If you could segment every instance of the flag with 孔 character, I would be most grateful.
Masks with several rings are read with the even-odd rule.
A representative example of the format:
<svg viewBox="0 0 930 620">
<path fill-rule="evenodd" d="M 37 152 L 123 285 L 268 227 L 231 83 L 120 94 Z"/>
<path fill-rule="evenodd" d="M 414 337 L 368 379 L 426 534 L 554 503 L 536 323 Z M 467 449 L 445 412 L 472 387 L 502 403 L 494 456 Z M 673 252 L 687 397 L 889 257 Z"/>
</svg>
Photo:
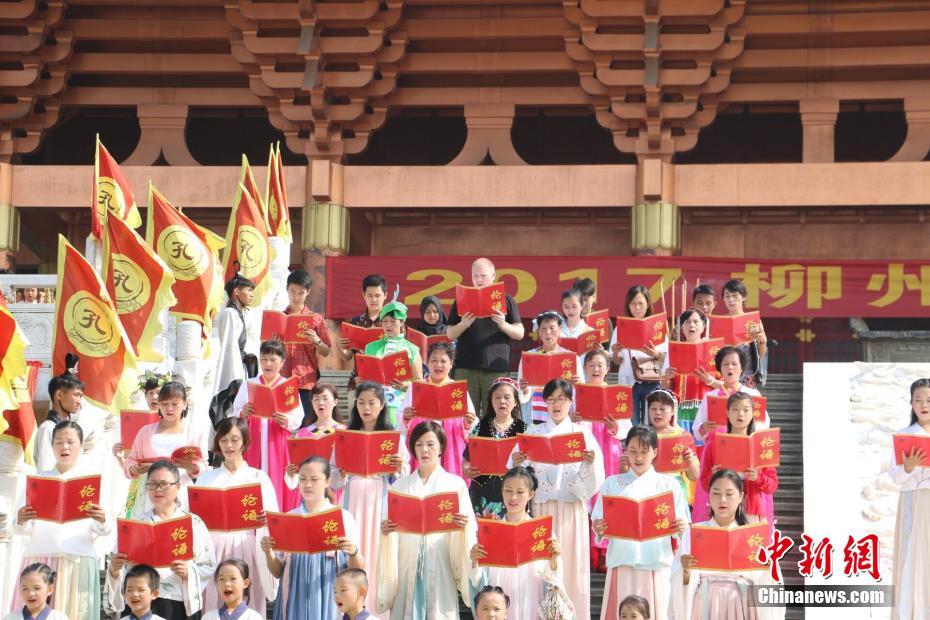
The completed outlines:
<svg viewBox="0 0 930 620">
<path fill-rule="evenodd" d="M 119 218 L 110 218 L 106 221 L 103 257 L 104 281 L 130 342 L 134 344 L 138 359 L 158 363 L 164 356 L 153 347 L 153 340 L 165 330 L 161 319 L 163 310 L 177 303 L 171 289 L 175 281 L 173 273 L 142 238 Z"/>
<path fill-rule="evenodd" d="M 266 178 L 265 207 L 270 235 L 292 241 L 292 237 L 288 206 L 287 201 L 284 168 L 279 143 L 276 148 L 272 146 L 269 153 L 268 170 Z"/>
<path fill-rule="evenodd" d="M 132 228 L 138 228 L 141 224 L 141 218 L 130 185 L 117 163 L 100 141 L 98 134 L 96 141 L 94 176 L 94 194 L 91 212 L 91 226 L 93 237 L 102 240 L 104 232 L 104 228 L 108 215 L 114 215 L 125 222 Z"/>
<path fill-rule="evenodd" d="M 53 376 L 66 371 L 65 357 L 68 352 L 75 352 L 80 360 L 80 375 L 86 383 L 84 397 L 100 408 L 116 413 L 129 406 L 132 394 L 137 387 L 136 357 L 120 321 L 116 308 L 97 273 L 81 254 L 67 242 L 63 236 L 59 236 L 57 296 L 52 364 Z"/>
<path fill-rule="evenodd" d="M 266 295 L 271 292 L 275 282 L 270 276 L 271 249 L 269 243 L 266 225 L 262 212 L 245 187 L 240 183 L 237 195 L 238 199 L 231 212 L 226 237 L 226 247 L 223 266 L 224 280 L 228 281 L 238 273 L 255 283 L 253 302 L 254 306 L 259 307 Z"/>
<path fill-rule="evenodd" d="M 0 440 L 19 444 L 23 449 L 26 462 L 33 465 L 33 442 L 36 425 L 29 385 L 34 384 L 38 369 L 36 363 L 25 363 L 25 350 L 27 343 L 14 317 L 7 307 L 2 295 L 0 295 Z"/>
<path fill-rule="evenodd" d="M 267 228 L 267 212 L 265 199 L 259 194 L 259 190 L 246 155 L 242 154 L 241 168 L 240 172 L 239 181 L 242 187 L 237 187 L 237 192 L 233 204 L 236 205 L 240 203 L 241 193 L 244 189 L 254 201 L 265 222 Z"/>
<path fill-rule="evenodd" d="M 172 289 L 176 301 L 170 310 L 173 315 L 200 322 L 205 336 L 210 334 L 213 318 L 223 301 L 223 282 L 219 266 L 218 251 L 226 245 L 218 235 L 195 224 L 150 185 L 148 219 L 146 231 L 146 241 L 173 273 L 175 280 Z"/>
</svg>

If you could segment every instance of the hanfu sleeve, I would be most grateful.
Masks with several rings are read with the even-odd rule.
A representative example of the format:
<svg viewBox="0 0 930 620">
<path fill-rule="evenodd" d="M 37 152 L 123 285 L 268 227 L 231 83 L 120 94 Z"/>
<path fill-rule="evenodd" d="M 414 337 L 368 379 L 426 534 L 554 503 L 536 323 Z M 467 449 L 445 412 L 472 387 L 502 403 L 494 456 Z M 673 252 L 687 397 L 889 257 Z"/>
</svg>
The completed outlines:
<svg viewBox="0 0 930 620">
<path fill-rule="evenodd" d="M 203 609 L 203 590 L 208 580 L 213 578 L 216 567 L 215 552 L 209 531 L 201 519 L 196 515 L 192 514 L 194 554 L 188 569 L 188 575 L 183 596 L 186 614 L 193 615 Z"/>
<path fill-rule="evenodd" d="M 477 522 L 472 509 L 467 487 L 462 479 L 455 477 L 459 503 L 459 510 L 468 516 L 468 522 L 464 528 L 449 533 L 449 559 L 452 569 L 452 574 L 458 588 L 469 609 L 472 609 L 473 601 L 470 579 L 471 567 L 470 550 L 477 542 Z"/>
<path fill-rule="evenodd" d="M 595 454 L 594 462 L 582 461 L 578 469 L 578 476 L 563 477 L 564 481 L 567 477 L 567 491 L 580 500 L 585 501 L 594 496 L 605 481 L 605 471 L 602 452 L 599 445 L 588 428 L 582 427 L 586 443 L 586 449 L 592 450 Z"/>
<path fill-rule="evenodd" d="M 266 525 L 256 530 L 254 538 L 256 565 L 259 573 L 258 577 L 268 601 L 275 601 L 277 594 L 279 580 L 272 575 L 267 563 L 267 557 L 260 544 L 263 537 L 270 535 Z M 261 485 L 263 506 L 265 511 L 278 511 L 278 505 L 275 491 L 269 477 L 262 470 L 256 470 Z"/>
</svg>

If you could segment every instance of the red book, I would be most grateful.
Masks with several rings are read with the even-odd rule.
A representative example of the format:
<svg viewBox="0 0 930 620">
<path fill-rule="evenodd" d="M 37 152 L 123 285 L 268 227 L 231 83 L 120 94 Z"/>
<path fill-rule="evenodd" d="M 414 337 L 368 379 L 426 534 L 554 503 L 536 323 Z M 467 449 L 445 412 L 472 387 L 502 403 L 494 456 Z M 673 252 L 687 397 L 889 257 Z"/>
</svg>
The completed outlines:
<svg viewBox="0 0 930 620">
<path fill-rule="evenodd" d="M 355 350 L 364 351 L 367 345 L 382 338 L 384 334 L 382 327 L 372 327 L 368 328 L 357 326 L 346 322 L 341 323 L 341 336 L 349 340 L 350 342 L 349 348 Z"/>
<path fill-rule="evenodd" d="M 673 494 L 669 491 L 636 501 L 630 498 L 617 496 L 604 496 L 602 500 L 604 520 L 607 524 L 606 537 L 639 541 L 645 541 L 672 535 L 675 531 L 675 511 Z"/>
<path fill-rule="evenodd" d="M 412 404 L 419 417 L 436 420 L 441 420 L 464 417 L 467 411 L 467 381 L 455 381 L 441 386 L 435 385 L 427 381 L 417 381 L 412 384 Z"/>
<path fill-rule="evenodd" d="M 551 353 L 531 352 L 522 352 L 521 362 L 522 366 L 521 372 L 522 376 L 530 386 L 544 386 L 551 380 L 559 378 L 571 381 L 577 370 L 577 357 L 574 353 L 568 352 Z"/>
<path fill-rule="evenodd" d="M 599 343 L 609 342 L 611 338 L 611 326 L 609 318 L 609 310 L 605 309 L 596 312 L 592 312 L 585 318 L 585 322 L 591 327 L 599 333 Z"/>
<path fill-rule="evenodd" d="M 730 529 L 706 525 L 691 525 L 691 553 L 697 560 L 696 568 L 713 571 L 738 571 L 766 569 L 757 559 L 758 548 L 766 543 L 770 536 L 770 525 L 764 522 L 735 527 Z"/>
<path fill-rule="evenodd" d="M 336 465 L 343 473 L 368 477 L 376 475 L 396 473 L 396 467 L 390 465 L 390 458 L 398 453 L 402 435 L 397 431 L 379 431 L 369 432 L 340 429 L 336 431 L 335 452 Z"/>
<path fill-rule="evenodd" d="M 254 408 L 252 415 L 263 418 L 271 418 L 277 413 L 285 414 L 297 407 L 299 398 L 297 377 L 292 377 L 274 387 L 255 383 L 250 381 L 246 383 L 248 392 L 248 400 Z"/>
<path fill-rule="evenodd" d="M 159 421 L 161 416 L 156 412 L 137 410 L 121 410 L 120 415 L 120 429 L 121 443 L 126 451 L 130 450 L 139 431 L 142 427 Z"/>
<path fill-rule="evenodd" d="M 451 343 L 452 341 L 449 337 L 444 334 L 436 334 L 428 336 L 417 330 L 406 326 L 405 335 L 406 339 L 415 345 L 419 348 L 422 360 L 426 363 L 428 356 L 429 347 L 436 342 L 444 342 Z"/>
<path fill-rule="evenodd" d="M 505 285 L 501 282 L 487 286 L 478 288 L 456 285 L 455 290 L 457 312 L 460 317 L 470 313 L 480 318 L 490 317 L 497 312 L 507 314 Z"/>
<path fill-rule="evenodd" d="M 325 458 L 328 462 L 332 458 L 336 437 L 336 433 L 330 433 L 319 437 L 307 437 L 291 438 L 287 439 L 287 446 L 289 463 L 299 465 L 308 458 L 315 456 L 319 456 Z"/>
<path fill-rule="evenodd" d="M 748 436 L 716 432 L 714 441 L 715 451 L 715 464 L 723 468 L 742 472 L 752 469 L 759 469 L 765 467 L 778 467 L 780 460 L 780 429 L 776 428 L 765 429 Z"/>
<path fill-rule="evenodd" d="M 708 422 L 723 425 L 727 425 L 727 408 L 728 396 L 717 396 L 707 395 L 707 402 Z M 753 420 L 758 421 L 763 420 L 765 416 L 767 401 L 766 397 L 756 396 L 752 396 L 753 412 Z"/>
<path fill-rule="evenodd" d="M 517 444 L 518 437 L 496 438 L 468 436 L 469 464 L 479 469 L 483 475 L 504 475 L 508 469 L 509 458 Z"/>
<path fill-rule="evenodd" d="M 617 342 L 627 349 L 642 350 L 648 344 L 655 346 L 666 340 L 668 331 L 667 315 L 664 311 L 642 319 L 620 316 L 616 317 L 617 331 Z"/>
<path fill-rule="evenodd" d="M 600 341 L 599 332 L 595 330 L 591 330 L 576 337 L 560 337 L 559 342 L 559 346 L 572 352 L 579 356 L 585 355 L 588 352 L 596 348 Z"/>
<path fill-rule="evenodd" d="M 99 474 L 64 480 L 57 478 L 38 476 L 27 476 L 27 485 L 26 504 L 37 512 L 37 519 L 63 523 L 88 518 L 86 514 L 91 504 L 100 504 L 101 478 Z"/>
<path fill-rule="evenodd" d="M 733 316 L 727 315 L 710 315 L 712 335 L 716 338 L 722 338 L 726 345 L 739 345 L 753 340 L 750 331 L 761 323 L 760 314 L 757 310 Z"/>
<path fill-rule="evenodd" d="M 188 488 L 190 512 L 198 515 L 204 522 L 209 530 L 227 531 L 246 530 L 253 530 L 260 527 L 259 516 L 264 510 L 261 485 L 257 483 L 226 488 L 192 486 Z"/>
<path fill-rule="evenodd" d="M 173 461 L 176 464 L 183 459 L 188 458 L 195 460 L 203 459 L 203 454 L 201 450 L 198 446 L 181 446 L 173 451 L 170 456 L 159 456 L 136 459 L 139 464 L 152 463 L 163 460 Z"/>
<path fill-rule="evenodd" d="M 552 515 L 527 520 L 520 523 L 513 523 L 503 520 L 478 518 L 478 543 L 482 545 L 486 552 L 486 557 L 478 563 L 482 566 L 489 566 L 515 568 L 527 563 L 542 559 L 549 559 L 550 555 L 548 550 L 552 533 Z"/>
<path fill-rule="evenodd" d="M 394 380 L 402 382 L 413 379 L 413 374 L 407 352 L 403 351 L 398 352 L 381 357 L 359 354 L 355 356 L 357 375 L 359 380 L 370 381 L 384 385 L 390 385 Z"/>
<path fill-rule="evenodd" d="M 281 311 L 265 310 L 262 315 L 261 331 L 260 336 L 262 341 L 274 339 L 289 344 L 312 343 L 312 340 L 305 334 L 311 329 L 307 315 L 288 315 Z"/>
<path fill-rule="evenodd" d="M 922 450 L 925 454 L 924 458 L 920 461 L 919 466 L 924 467 L 930 467 L 930 436 L 911 434 L 897 433 L 893 435 L 893 447 L 895 455 L 895 462 L 898 466 L 903 464 L 903 456 L 910 455 L 914 449 Z"/>
<path fill-rule="evenodd" d="M 526 454 L 529 460 L 539 463 L 554 464 L 562 464 L 580 462 L 583 458 L 583 450 L 587 449 L 583 432 L 575 432 L 548 437 L 539 435 L 518 434 L 519 449 L 522 453 Z"/>
<path fill-rule="evenodd" d="M 154 567 L 165 567 L 178 560 L 186 561 L 193 559 L 193 537 L 192 516 L 185 516 L 156 523 L 117 518 L 118 553 L 125 554 L 130 562 L 137 564 L 147 564 Z"/>
<path fill-rule="evenodd" d="M 454 515 L 459 512 L 459 501 L 458 494 L 454 492 L 446 492 L 429 495 L 422 498 L 388 490 L 388 520 L 395 522 L 401 532 L 421 534 L 426 534 L 451 531 L 461 529 L 453 521 Z"/>
<path fill-rule="evenodd" d="M 577 384 L 574 386 L 575 392 L 575 411 L 585 420 L 602 422 L 608 417 L 615 419 L 632 419 L 632 388 L 628 386 L 616 385 L 603 385 Z"/>
<path fill-rule="evenodd" d="M 312 515 L 274 512 L 267 512 L 267 524 L 270 536 L 275 542 L 275 549 L 290 553 L 303 553 L 312 554 L 330 551 L 338 547 L 338 539 L 345 536 L 342 508 L 335 507 Z"/>
<path fill-rule="evenodd" d="M 693 451 L 695 447 L 694 441 L 692 433 L 684 432 L 676 436 L 659 436 L 657 455 L 653 465 L 656 471 L 662 473 L 672 473 L 682 471 L 688 468 L 688 464 L 684 457 L 684 455 L 689 448 Z"/>
<path fill-rule="evenodd" d="M 676 369 L 679 374 L 693 374 L 698 367 L 702 368 L 708 372 L 714 369 L 714 359 L 717 353 L 723 346 L 723 340 L 718 338 L 696 343 L 673 341 L 669 342 L 669 366 Z"/>
</svg>

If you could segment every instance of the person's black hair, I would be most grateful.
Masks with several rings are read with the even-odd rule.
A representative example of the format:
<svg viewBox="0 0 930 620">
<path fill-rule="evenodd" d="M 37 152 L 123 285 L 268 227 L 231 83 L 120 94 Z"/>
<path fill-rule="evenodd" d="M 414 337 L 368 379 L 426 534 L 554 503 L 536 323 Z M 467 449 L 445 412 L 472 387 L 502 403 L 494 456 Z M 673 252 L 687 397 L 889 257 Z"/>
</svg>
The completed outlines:
<svg viewBox="0 0 930 620">
<path fill-rule="evenodd" d="M 69 429 L 73 430 L 77 433 L 80 443 L 83 444 L 84 440 L 84 435 L 81 426 L 70 420 L 64 420 L 56 423 L 51 434 L 51 441 L 54 442 L 55 436 L 61 431 Z"/>
<path fill-rule="evenodd" d="M 343 578 L 347 578 L 358 588 L 363 588 L 368 589 L 369 585 L 367 574 L 364 570 L 357 568 L 347 568 L 340 571 L 336 575 L 336 579 Z"/>
<path fill-rule="evenodd" d="M 160 460 L 153 463 L 150 467 L 147 473 L 147 477 L 150 478 L 156 472 L 160 470 L 164 470 L 174 475 L 175 483 L 180 482 L 180 470 L 174 463 L 168 460 Z"/>
<path fill-rule="evenodd" d="M 565 379 L 558 378 L 549 381 L 543 388 L 543 398 L 547 399 L 558 390 L 560 390 L 570 399 L 572 399 L 574 395 L 573 385 Z"/>
<path fill-rule="evenodd" d="M 172 398 L 180 398 L 186 405 L 184 409 L 181 413 L 181 419 L 186 418 L 189 412 L 190 405 L 188 399 L 188 391 L 186 386 L 179 381 L 169 381 L 161 386 L 158 396 L 158 402 L 166 401 Z M 160 411 L 158 416 L 161 416 Z"/>
<path fill-rule="evenodd" d="M 327 480 L 330 480 L 332 475 L 332 468 L 330 462 L 327 458 L 317 455 L 307 457 L 307 458 L 300 463 L 298 470 L 307 465 L 315 464 L 320 466 Z"/>
<path fill-rule="evenodd" d="M 50 567 L 46 564 L 41 562 L 34 562 L 25 567 L 20 574 L 20 581 L 30 574 L 37 573 L 42 576 L 47 586 L 51 587 L 55 584 L 57 573 Z M 45 600 L 46 605 L 50 604 L 52 596 L 51 593 Z"/>
<path fill-rule="evenodd" d="M 625 316 L 631 317 L 629 306 L 633 299 L 638 295 L 642 295 L 646 301 L 647 305 L 645 316 L 652 316 L 654 312 L 652 302 L 648 288 L 642 285 L 634 285 L 628 289 L 624 304 L 624 312 Z"/>
<path fill-rule="evenodd" d="M 513 467 L 505 473 L 501 480 L 501 489 L 505 481 L 514 478 L 523 479 L 531 492 L 535 492 L 538 487 L 538 480 L 533 469 L 521 465 Z M 528 502 L 526 509 L 529 515 L 533 517 L 532 504 L 532 500 Z"/>
<path fill-rule="evenodd" d="M 647 599 L 638 595 L 627 595 L 620 603 L 618 607 L 618 613 L 622 611 L 624 607 L 628 607 L 640 615 L 647 620 L 650 618 L 650 605 Z"/>
<path fill-rule="evenodd" d="M 729 469 L 719 469 L 712 475 L 708 484 L 708 490 L 718 480 L 725 478 L 731 481 L 745 500 L 744 488 L 744 484 L 743 480 L 739 474 L 733 470 Z M 741 501 L 736 510 L 735 517 L 736 524 L 740 526 L 748 524 L 748 520 L 742 506 Z M 713 519 L 714 515 L 712 505 L 710 508 L 710 514 Z"/>
<path fill-rule="evenodd" d="M 477 609 L 479 602 L 483 596 L 491 594 L 497 594 L 503 597 L 505 603 L 505 607 L 509 610 L 510 606 L 510 598 L 500 586 L 485 585 L 475 596 L 474 601 L 474 608 Z"/>
<path fill-rule="evenodd" d="M 161 385 L 159 377 L 156 376 L 145 379 L 141 386 L 141 390 L 143 393 L 152 390 L 159 389 Z"/>
<path fill-rule="evenodd" d="M 535 320 L 536 325 L 538 329 L 542 325 L 543 321 L 556 321 L 557 325 L 560 326 L 563 324 L 563 318 L 561 314 L 552 310 L 547 310 L 538 314 Z"/>
<path fill-rule="evenodd" d="M 913 382 L 910 387 L 910 396 L 912 401 L 916 390 L 922 388 L 930 388 L 930 378 L 922 378 Z M 911 409 L 911 417 L 910 424 L 912 425 L 918 423 L 918 417 L 912 406 Z"/>
<path fill-rule="evenodd" d="M 306 427 L 316 423 L 319 420 L 317 414 L 312 404 L 313 397 L 324 392 L 329 392 L 337 403 L 333 410 L 332 415 L 333 419 L 339 424 L 343 424 L 342 414 L 339 409 L 338 404 L 339 397 L 337 388 L 334 384 L 327 382 L 317 382 L 310 391 L 310 395 L 311 405 L 308 412 L 305 415 L 302 422 L 302 427 Z"/>
<path fill-rule="evenodd" d="M 572 285 L 572 289 L 579 291 L 583 299 L 584 298 L 588 298 L 596 294 L 596 285 L 592 279 L 587 277 L 574 280 Z"/>
<path fill-rule="evenodd" d="M 563 292 L 561 298 L 562 303 L 567 299 L 573 297 L 577 298 L 580 304 L 583 304 L 584 296 L 581 290 L 573 287 Z"/>
<path fill-rule="evenodd" d="M 595 357 L 600 356 L 604 358 L 607 363 L 608 371 L 612 362 L 610 354 L 603 347 L 598 349 L 593 349 L 584 354 L 583 361 L 583 366 L 585 366 L 589 361 Z"/>
<path fill-rule="evenodd" d="M 747 368 L 748 362 L 747 356 L 744 350 L 741 348 L 733 346 L 723 346 L 716 354 L 714 360 L 715 367 L 718 372 L 722 372 L 721 370 L 724 359 L 729 355 L 736 354 L 739 360 L 741 371 Z"/>
<path fill-rule="evenodd" d="M 237 273 L 225 283 L 224 287 L 227 297 L 232 298 L 234 290 L 238 288 L 249 288 L 254 289 L 256 286 L 252 280 L 238 273 Z"/>
<path fill-rule="evenodd" d="M 748 291 L 742 280 L 736 279 L 730 279 L 722 286 L 722 292 L 726 292 L 737 293 L 743 297 L 744 299 L 748 297 Z"/>
<path fill-rule="evenodd" d="M 749 401 L 751 414 L 750 421 L 747 427 L 747 434 L 750 435 L 755 432 L 754 416 L 753 411 L 754 405 L 752 397 L 750 394 L 743 392 L 736 392 L 728 397 L 726 405 L 727 411 L 736 403 L 740 401 Z M 732 432 L 732 426 L 728 418 L 727 423 L 727 431 L 728 433 Z"/>
<path fill-rule="evenodd" d="M 72 352 L 68 352 L 65 356 L 65 373 L 77 376 L 77 368 L 79 361 L 79 356 Z"/>
<path fill-rule="evenodd" d="M 518 388 L 514 385 L 508 382 L 501 382 L 492 385 L 489 389 L 486 401 L 486 409 L 482 420 L 493 420 L 496 416 L 493 404 L 493 396 L 496 391 L 500 389 L 510 389 L 514 396 L 514 407 L 511 412 L 511 416 L 513 420 L 522 420 L 522 407 L 520 401 L 520 393 Z"/>
<path fill-rule="evenodd" d="M 290 272 L 286 280 L 286 286 L 294 284 L 308 290 L 312 289 L 312 277 L 304 270 L 298 269 Z"/>
<path fill-rule="evenodd" d="M 681 313 L 678 318 L 678 323 L 679 329 L 683 326 L 684 322 L 691 318 L 691 316 L 696 314 L 700 319 L 702 323 L 706 326 L 708 320 L 704 313 L 696 308 L 688 308 Z"/>
<path fill-rule="evenodd" d="M 695 287 L 692 292 L 692 301 L 693 303 L 698 295 L 710 295 L 711 297 L 715 297 L 715 292 L 711 286 L 707 284 L 700 284 Z"/>
<path fill-rule="evenodd" d="M 624 450 L 627 450 L 633 439 L 638 439 L 641 444 L 652 449 L 657 450 L 658 444 L 658 439 L 656 431 L 650 426 L 639 424 L 630 429 L 624 442 Z"/>
<path fill-rule="evenodd" d="M 445 452 L 447 443 L 445 433 L 442 426 L 433 420 L 427 420 L 417 424 L 412 431 L 409 438 L 408 443 L 410 454 L 415 457 L 415 452 L 414 447 L 417 441 L 424 435 L 430 432 L 435 434 L 440 444 L 440 458 Z"/>
<path fill-rule="evenodd" d="M 433 353 L 437 351 L 442 351 L 449 357 L 450 361 L 454 363 L 456 355 L 456 348 L 452 342 L 438 341 L 429 345 L 427 349 L 427 354 L 424 362 L 428 362 Z"/>
<path fill-rule="evenodd" d="M 273 339 L 264 341 L 260 345 L 259 352 L 259 356 L 268 355 L 274 355 L 283 360 L 285 359 L 285 348 L 284 343 L 278 340 Z"/>
<path fill-rule="evenodd" d="M 394 430 L 387 419 L 387 409 L 384 389 L 380 384 L 369 381 L 364 381 L 356 385 L 355 394 L 356 403 L 354 402 L 350 413 L 349 430 L 362 430 L 363 424 L 361 417 L 358 411 L 357 400 L 362 393 L 368 391 L 374 392 L 375 396 L 382 403 L 382 408 L 377 418 L 374 430 Z"/>
<path fill-rule="evenodd" d="M 130 578 L 138 578 L 143 577 L 148 580 L 150 590 L 154 592 L 160 588 L 160 577 L 158 571 L 150 565 L 144 564 L 135 564 L 128 569 L 123 584 L 124 592 L 127 583 Z"/>
<path fill-rule="evenodd" d="M 238 417 L 227 417 L 220 421 L 216 426 L 213 445 L 213 451 L 217 454 L 223 454 L 220 445 L 220 439 L 224 437 L 236 428 L 240 433 L 242 438 L 242 450 L 243 456 L 251 444 L 250 430 L 247 421 L 242 418 Z"/>
<path fill-rule="evenodd" d="M 387 293 L 387 287 L 385 277 L 379 274 L 371 274 L 362 279 L 361 288 L 363 292 L 368 288 L 373 287 L 380 287 L 383 292 Z"/>
<path fill-rule="evenodd" d="M 214 581 L 217 581 L 219 577 L 220 571 L 224 566 L 233 566 L 238 570 L 243 580 L 250 579 L 248 566 L 243 560 L 236 558 L 227 558 L 218 564 L 214 574 Z M 243 597 L 245 602 L 248 603 L 250 599 L 251 584 L 244 588 Z"/>
</svg>

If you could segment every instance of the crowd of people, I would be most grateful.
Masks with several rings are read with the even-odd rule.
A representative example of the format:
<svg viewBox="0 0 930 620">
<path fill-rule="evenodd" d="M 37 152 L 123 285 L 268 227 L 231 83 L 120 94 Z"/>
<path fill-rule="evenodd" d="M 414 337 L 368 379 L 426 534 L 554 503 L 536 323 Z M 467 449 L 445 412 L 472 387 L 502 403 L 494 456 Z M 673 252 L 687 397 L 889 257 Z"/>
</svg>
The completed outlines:
<svg viewBox="0 0 930 620">
<path fill-rule="evenodd" d="M 763 619 L 784 617 L 784 609 L 753 607 L 746 586 L 773 584 L 768 567 L 729 572 L 701 569 L 691 550 L 691 526 L 731 529 L 758 523 L 774 524 L 775 466 L 736 472 L 717 464 L 715 434 L 751 435 L 771 425 L 767 412 L 754 413 L 753 398 L 764 381 L 768 342 L 761 321 L 754 324 L 744 344 L 719 348 L 710 367 L 682 373 L 670 362 L 668 339 L 633 350 L 616 336 L 578 357 L 570 376 L 531 386 L 520 369 L 511 379 L 510 353 L 526 335 L 517 303 L 508 294 L 502 310 L 486 318 L 445 308 L 435 296 L 422 299 L 416 329 L 428 335 L 445 334 L 449 340 L 432 343 L 424 356 L 405 336 L 409 309 L 396 298 L 388 301 L 385 278 L 371 274 L 360 285 L 366 308 L 351 324 L 383 329 L 383 336 L 358 352 L 347 338 L 331 340 L 322 317 L 303 306 L 312 284 L 307 272 L 293 271 L 287 281 L 288 314 L 306 315 L 307 342 L 298 344 L 266 339 L 255 352 L 246 351 L 243 315 L 250 303 L 253 283 L 238 276 L 227 285 L 227 363 L 241 366 L 245 380 L 222 386 L 228 394 L 195 394 L 173 377 L 148 373 L 139 387 L 145 406 L 159 418 L 139 431 L 131 445 L 107 444 L 98 432 L 91 447 L 82 408 L 83 385 L 95 379 L 75 372 L 53 378 L 49 386 L 50 411 L 36 433 L 35 458 L 39 475 L 64 480 L 95 474 L 115 479 L 81 519 L 60 525 L 39 519 L 24 497 L 8 498 L 15 507 L 10 527 L 23 541 L 21 577 L 8 618 L 96 620 L 102 612 L 129 619 L 264 618 L 271 603 L 275 620 L 400 619 L 443 620 L 459 618 L 460 596 L 477 619 L 591 618 L 591 571 L 606 572 L 601 619 Z M 289 461 L 288 438 L 324 438 L 344 430 L 366 433 L 397 430 L 403 439 L 386 461 L 391 472 L 367 477 L 339 470 L 334 456 L 313 456 L 298 463 Z M 192 521 L 192 558 L 157 567 L 133 563 L 115 550 L 116 517 L 158 523 L 189 515 Z M 903 573 L 912 573 L 926 551 L 930 508 L 926 487 L 930 469 L 919 465 L 925 454 L 915 451 L 893 470 L 910 517 L 899 521 L 897 556 Z M 547 556 L 512 568 L 484 565 L 489 549 L 478 542 L 478 518 L 516 523 L 551 515 L 553 533 L 544 544 Z M 470 461 L 469 438 L 550 437 L 580 432 L 585 442 L 578 462 L 544 463 L 515 447 L 503 476 L 484 472 Z M 263 509 L 253 530 L 211 531 L 189 508 L 188 496 L 199 487 L 228 489 L 249 484 L 260 484 Z M 598 301 L 593 282 L 581 279 L 562 295 L 560 308 L 539 314 L 533 323 L 537 353 L 565 352 L 559 342 L 593 329 L 584 322 Z M 642 541 L 609 536 L 604 497 L 642 500 L 670 492 L 673 517 L 667 534 Z M 340 510 L 344 531 L 330 552 L 287 552 L 288 542 L 271 538 L 266 513 L 312 514 Z M 319 359 L 334 354 L 348 361 L 359 353 L 381 357 L 400 352 L 408 356 L 413 378 L 384 385 L 352 377 L 346 393 L 319 378 Z M 448 532 L 423 534 L 404 531 L 387 516 L 389 491 L 421 498 L 438 493 L 455 494 L 459 503 Z M 614 367 L 620 383 L 633 387 L 629 415 L 607 415 L 601 423 L 583 420 L 573 408 L 577 384 L 604 385 Z M 467 406 L 461 416 L 435 421 L 414 408 L 410 382 L 421 380 L 440 387 L 454 379 L 467 381 Z M 694 343 L 711 338 L 718 291 L 702 284 L 692 291 L 692 306 L 672 318 L 671 339 Z M 274 387 L 296 376 L 300 397 L 290 410 L 267 417 L 256 416 L 248 383 Z M 659 474 L 654 467 L 660 439 L 692 434 L 695 447 L 684 450 L 681 471 Z M 930 434 L 930 380 L 912 386 L 912 425 L 902 432 Z M 631 287 L 620 314 L 640 319 L 655 313 L 647 287 Z M 741 281 L 731 280 L 719 292 L 728 315 L 742 315 L 747 292 Z M 191 422 L 189 403 L 193 398 L 213 400 L 209 434 Z M 472 266 L 472 285 L 483 288 L 497 280 L 492 261 L 478 258 Z M 899 588 L 897 603 L 928 607 L 926 585 L 911 582 L 910 591 Z M 709 421 L 708 396 L 726 399 L 726 425 Z M 338 404 L 348 399 L 349 418 L 341 418 Z M 187 445 L 201 450 L 166 458 Z"/>
</svg>

